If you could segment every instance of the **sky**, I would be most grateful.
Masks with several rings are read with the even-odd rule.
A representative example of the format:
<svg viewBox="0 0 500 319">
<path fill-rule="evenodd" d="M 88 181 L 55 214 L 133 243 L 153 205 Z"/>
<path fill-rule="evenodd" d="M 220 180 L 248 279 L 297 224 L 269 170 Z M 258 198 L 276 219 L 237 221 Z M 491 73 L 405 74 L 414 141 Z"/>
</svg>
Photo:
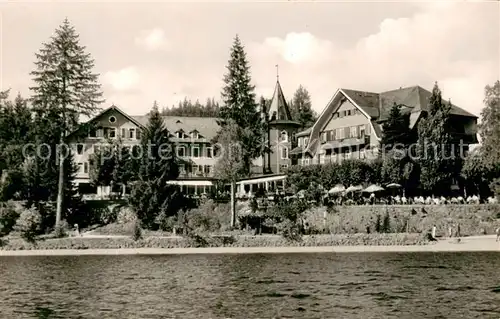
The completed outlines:
<svg viewBox="0 0 500 319">
<path fill-rule="evenodd" d="M 142 115 L 150 110 L 155 100 L 162 106 L 171 106 L 186 98 L 203 102 L 208 98 L 219 99 L 233 38 L 238 34 L 246 50 L 256 94 L 271 98 L 276 82 L 277 64 L 281 84 L 287 99 L 291 99 L 295 90 L 302 84 L 310 93 L 313 107 L 319 114 L 339 87 L 376 92 L 418 85 L 430 90 L 436 80 L 446 99 L 478 116 L 483 106 L 484 87 L 500 78 L 500 1 L 367 2 L 271 1 L 180 2 L 50 1 L 11 2 L 0 0 L 1 35 L 0 82 L 1 89 L 28 96 L 35 54 L 67 16 L 80 35 L 80 41 L 95 60 L 95 72 L 99 74 L 106 101 L 103 107 L 116 105 L 131 115 Z"/>
</svg>

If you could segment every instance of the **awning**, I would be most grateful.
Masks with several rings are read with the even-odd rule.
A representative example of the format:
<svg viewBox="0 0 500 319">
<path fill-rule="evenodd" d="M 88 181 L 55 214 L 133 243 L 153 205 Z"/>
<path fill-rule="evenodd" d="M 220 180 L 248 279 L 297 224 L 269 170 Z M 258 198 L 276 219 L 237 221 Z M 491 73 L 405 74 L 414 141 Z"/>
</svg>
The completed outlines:
<svg viewBox="0 0 500 319">
<path fill-rule="evenodd" d="M 172 185 L 189 186 L 212 186 L 214 185 L 212 181 L 206 180 L 174 180 L 173 181 L 169 181 L 166 183 Z"/>
</svg>

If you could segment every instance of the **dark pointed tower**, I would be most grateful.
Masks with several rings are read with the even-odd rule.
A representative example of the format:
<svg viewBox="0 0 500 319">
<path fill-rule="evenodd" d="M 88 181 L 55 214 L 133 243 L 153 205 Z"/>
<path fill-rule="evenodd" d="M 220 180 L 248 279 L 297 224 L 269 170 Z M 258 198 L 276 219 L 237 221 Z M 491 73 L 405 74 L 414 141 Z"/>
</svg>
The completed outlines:
<svg viewBox="0 0 500 319">
<path fill-rule="evenodd" d="M 292 117 L 281 87 L 279 80 L 278 65 L 276 65 L 277 71 L 277 81 L 272 99 L 267 108 L 268 128 L 268 147 L 270 151 L 265 158 L 264 164 L 265 172 L 269 174 L 276 174 L 283 173 L 284 169 L 292 164 L 289 153 L 294 146 L 294 136 L 300 126 L 300 123 L 294 121 Z"/>
</svg>

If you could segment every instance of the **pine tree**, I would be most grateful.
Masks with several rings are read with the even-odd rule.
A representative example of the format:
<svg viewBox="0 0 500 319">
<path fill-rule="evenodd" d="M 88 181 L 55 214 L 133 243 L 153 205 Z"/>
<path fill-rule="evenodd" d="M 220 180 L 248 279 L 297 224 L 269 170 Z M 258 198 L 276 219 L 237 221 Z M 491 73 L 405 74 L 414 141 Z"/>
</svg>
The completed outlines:
<svg viewBox="0 0 500 319">
<path fill-rule="evenodd" d="M 310 95 L 306 88 L 301 85 L 295 92 L 291 105 L 291 113 L 293 119 L 301 124 L 300 130 L 303 130 L 308 128 L 313 125 L 316 120 L 317 116 L 312 107 Z"/>
<path fill-rule="evenodd" d="M 261 127 L 262 123 L 260 114 L 254 91 L 255 87 L 251 84 L 250 67 L 242 44 L 238 36 L 236 36 L 233 43 L 227 68 L 227 72 L 224 77 L 224 86 L 221 93 L 223 105 L 219 108 L 219 115 L 222 120 L 221 123 L 223 127 L 225 122 L 234 121 L 242 130 L 246 130 L 251 134 L 246 134 L 244 139 L 240 140 L 244 148 L 249 151 L 245 154 L 251 158 L 244 160 L 250 165 L 252 159 L 262 155 L 261 147 L 263 139 Z"/>
<path fill-rule="evenodd" d="M 485 88 L 485 95 L 484 102 L 485 106 L 481 112 L 481 124 L 479 125 L 479 129 L 481 140 L 481 151 L 483 160 L 486 165 L 491 168 L 495 167 L 500 164 L 500 117 L 500 81 L 496 81 L 493 86 L 487 85 Z"/>
<path fill-rule="evenodd" d="M 143 132 L 141 141 L 142 153 L 137 180 L 133 186 L 131 195 L 129 199 L 144 227 L 149 228 L 153 227 L 158 224 L 157 218 L 161 216 L 165 217 L 174 215 L 182 206 L 182 201 L 180 192 L 178 186 L 168 184 L 168 181 L 175 180 L 179 174 L 179 169 L 173 146 L 169 139 L 169 133 L 158 110 L 156 103 L 150 114 L 149 122 Z"/>
<path fill-rule="evenodd" d="M 413 142 L 410 127 L 409 115 L 406 115 L 401 112 L 401 106 L 395 103 L 390 110 L 389 115 L 387 119 L 383 124 L 383 134 L 381 144 L 386 151 L 390 151 L 395 147 L 400 148 L 404 148 L 406 149 L 409 144 Z"/>
<path fill-rule="evenodd" d="M 421 185 L 423 189 L 435 195 L 446 194 L 454 180 L 460 176 L 461 165 L 460 152 L 450 133 L 450 116 L 451 104 L 442 100 L 441 91 L 436 83 L 433 89 L 432 94 L 429 100 L 429 110 L 419 124 L 418 131 L 419 135 L 418 150 L 418 156 L 421 172 L 420 177 Z"/>
<path fill-rule="evenodd" d="M 36 69 L 31 72 L 35 86 L 30 88 L 33 92 L 32 103 L 38 114 L 42 119 L 46 118 L 56 124 L 58 140 L 59 144 L 64 144 L 66 135 L 77 127 L 80 115 L 89 116 L 94 114 L 102 100 L 102 94 L 98 80 L 98 74 L 93 73 L 94 63 L 90 55 L 85 51 L 85 47 L 79 44 L 79 36 L 66 18 L 52 37 L 50 42 L 43 44 L 40 50 L 36 55 Z M 56 227 L 60 222 L 63 209 L 63 205 L 65 177 L 63 156 L 59 156 L 58 169 L 58 189 L 56 209 Z"/>
</svg>

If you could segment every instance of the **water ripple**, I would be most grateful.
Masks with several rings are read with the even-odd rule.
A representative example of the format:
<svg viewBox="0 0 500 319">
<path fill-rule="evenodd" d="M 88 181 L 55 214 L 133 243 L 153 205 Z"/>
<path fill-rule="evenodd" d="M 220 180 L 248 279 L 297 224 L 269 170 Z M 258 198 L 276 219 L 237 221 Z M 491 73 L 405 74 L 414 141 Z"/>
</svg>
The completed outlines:
<svg viewBox="0 0 500 319">
<path fill-rule="evenodd" d="M 368 254 L 279 254 L 144 256 L 17 257 L 0 257 L 0 318 L 83 318 L 87 319 L 156 318 L 210 319 L 333 318 L 353 319 L 358 318 L 500 318 L 498 275 L 499 253 L 398 253 Z"/>
</svg>

